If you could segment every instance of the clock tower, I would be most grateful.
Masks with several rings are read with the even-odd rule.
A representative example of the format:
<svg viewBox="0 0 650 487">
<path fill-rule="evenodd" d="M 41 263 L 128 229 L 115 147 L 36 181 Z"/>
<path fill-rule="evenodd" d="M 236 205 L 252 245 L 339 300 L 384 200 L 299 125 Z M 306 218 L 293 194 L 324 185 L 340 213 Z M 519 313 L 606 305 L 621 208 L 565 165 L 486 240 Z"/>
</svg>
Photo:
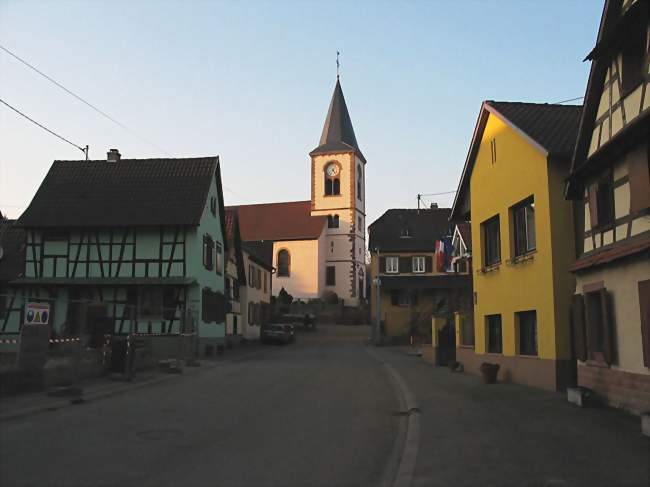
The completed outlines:
<svg viewBox="0 0 650 487">
<path fill-rule="evenodd" d="M 321 294 L 325 291 L 332 291 L 345 301 L 345 306 L 356 306 L 365 299 L 365 172 L 366 160 L 359 148 L 338 76 L 318 147 L 310 152 L 311 160 L 311 216 L 326 216 L 327 224 L 318 246 L 319 274 L 319 286 Z"/>
</svg>

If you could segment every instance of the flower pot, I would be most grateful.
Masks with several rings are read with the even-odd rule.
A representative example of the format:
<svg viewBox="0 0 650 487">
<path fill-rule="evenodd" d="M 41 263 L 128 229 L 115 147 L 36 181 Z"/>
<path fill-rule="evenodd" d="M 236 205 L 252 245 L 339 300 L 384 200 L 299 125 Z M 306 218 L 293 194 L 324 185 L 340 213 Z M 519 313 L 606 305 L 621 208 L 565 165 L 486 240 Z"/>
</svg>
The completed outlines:
<svg viewBox="0 0 650 487">
<path fill-rule="evenodd" d="M 493 384 L 497 382 L 497 377 L 499 368 L 500 368 L 499 364 L 487 363 L 482 363 L 480 368 L 482 379 L 485 384 Z"/>
</svg>

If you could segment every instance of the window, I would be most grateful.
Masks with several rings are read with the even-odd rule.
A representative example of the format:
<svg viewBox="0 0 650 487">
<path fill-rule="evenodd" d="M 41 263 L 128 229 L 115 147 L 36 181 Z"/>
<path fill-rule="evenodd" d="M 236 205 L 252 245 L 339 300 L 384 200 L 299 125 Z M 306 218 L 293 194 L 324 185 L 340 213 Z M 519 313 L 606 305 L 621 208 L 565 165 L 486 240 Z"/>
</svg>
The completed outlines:
<svg viewBox="0 0 650 487">
<path fill-rule="evenodd" d="M 214 217 L 215 215 L 216 217 L 217 209 L 217 200 L 213 195 L 210 199 L 210 210 Z"/>
<path fill-rule="evenodd" d="M 613 350 L 612 325 L 610 320 L 609 297 L 607 290 L 604 287 L 596 290 L 586 293 L 584 298 L 585 304 L 585 316 L 587 339 L 588 358 L 598 361 L 605 362 L 611 364 L 613 360 Z"/>
<path fill-rule="evenodd" d="M 394 306 L 404 307 L 408 307 L 417 305 L 417 291 L 411 291 L 401 289 L 403 290 L 391 290 L 391 304 Z"/>
<path fill-rule="evenodd" d="M 644 60 L 646 45 L 646 26 L 639 22 L 631 30 L 626 33 L 626 43 L 623 47 L 622 54 L 622 60 L 621 79 L 623 95 L 624 96 L 635 88 L 642 82 L 643 78 L 645 65 Z"/>
<path fill-rule="evenodd" d="M 267 293 L 267 273 L 265 270 L 263 273 L 263 292 L 266 293 Z"/>
<path fill-rule="evenodd" d="M 512 212 L 514 227 L 514 244 L 515 256 L 520 256 L 536 249 L 535 219 L 535 210 L 533 197 L 513 207 Z"/>
<path fill-rule="evenodd" d="M 249 302 L 248 305 L 248 323 L 249 325 L 253 325 L 254 323 L 254 304 L 251 302 Z"/>
<path fill-rule="evenodd" d="M 518 354 L 523 355 L 538 355 L 537 330 L 536 311 L 516 312 L 516 320 L 518 328 Z"/>
<path fill-rule="evenodd" d="M 250 264 L 249 263 L 248 270 L 248 284 L 250 288 L 254 287 L 254 269 L 252 265 Z"/>
<path fill-rule="evenodd" d="M 327 266 L 326 269 L 326 285 L 329 286 L 334 286 L 336 283 L 336 277 L 335 273 L 336 269 L 335 266 Z"/>
<path fill-rule="evenodd" d="M 386 273 L 398 273 L 399 271 L 399 258 L 396 256 L 389 256 L 391 257 L 386 257 Z"/>
<path fill-rule="evenodd" d="M 358 225 L 359 231 L 362 231 L 363 229 L 363 222 L 361 217 L 359 215 L 358 217 Z"/>
<path fill-rule="evenodd" d="M 486 323 L 487 349 L 488 353 L 502 353 L 502 330 L 501 315 L 488 315 L 486 318 Z"/>
<path fill-rule="evenodd" d="M 339 215 L 328 215 L 327 220 L 328 218 L 328 228 L 339 228 Z"/>
<path fill-rule="evenodd" d="M 425 271 L 425 257 L 423 256 L 414 256 L 416 257 L 412 257 L 412 271 L 415 273 L 424 273 Z"/>
<path fill-rule="evenodd" d="M 227 298 L 231 300 L 233 299 L 232 291 L 231 282 L 230 278 L 227 277 L 224 282 L 225 286 L 225 293 Z"/>
<path fill-rule="evenodd" d="M 474 324 L 471 315 L 461 314 L 459 315 L 460 321 L 460 325 L 461 345 L 466 346 L 475 346 L 475 341 Z"/>
<path fill-rule="evenodd" d="M 262 285 L 261 270 L 258 266 L 258 268 L 256 268 L 256 287 L 257 289 L 261 289 Z"/>
<path fill-rule="evenodd" d="M 362 170 L 360 165 L 358 166 L 357 167 L 357 198 L 362 201 Z"/>
<path fill-rule="evenodd" d="M 401 231 L 400 238 L 409 238 L 411 237 L 411 233 L 409 228 L 408 227 L 404 227 Z"/>
<path fill-rule="evenodd" d="M 614 213 L 614 207 L 613 186 L 610 177 L 598 183 L 596 190 L 596 198 L 597 220 L 598 227 L 599 226 L 607 225 L 613 223 Z"/>
<path fill-rule="evenodd" d="M 163 295 L 162 288 L 158 287 L 140 287 L 138 290 L 138 319 L 143 320 L 158 320 L 163 318 Z"/>
<path fill-rule="evenodd" d="M 500 228 L 499 217 L 498 215 L 488 220 L 481 224 L 484 242 L 483 258 L 484 266 L 489 266 L 498 264 L 501 260 L 500 251 Z"/>
<path fill-rule="evenodd" d="M 212 270 L 213 265 L 212 261 L 213 253 L 213 246 L 214 244 L 211 236 L 206 234 L 203 238 L 203 264 L 206 269 Z"/>
<path fill-rule="evenodd" d="M 278 252 L 277 259 L 277 275 L 280 277 L 290 277 L 290 253 L 285 249 L 283 249 Z"/>
<path fill-rule="evenodd" d="M 215 248 L 215 271 L 218 275 L 223 273 L 223 257 L 222 246 L 219 242 L 215 242 L 214 246 Z"/>
</svg>

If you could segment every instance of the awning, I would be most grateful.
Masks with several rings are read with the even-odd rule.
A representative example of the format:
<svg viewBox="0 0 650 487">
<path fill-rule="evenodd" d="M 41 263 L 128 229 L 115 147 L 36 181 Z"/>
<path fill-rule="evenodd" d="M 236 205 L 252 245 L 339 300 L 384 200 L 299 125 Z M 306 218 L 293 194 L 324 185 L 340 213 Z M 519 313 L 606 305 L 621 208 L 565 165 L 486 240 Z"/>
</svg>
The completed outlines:
<svg viewBox="0 0 650 487">
<path fill-rule="evenodd" d="M 470 289 L 471 285 L 470 276 L 461 274 L 451 274 L 447 275 L 423 276 L 388 276 L 384 275 L 380 276 L 381 282 L 381 287 L 385 289 L 456 289 L 465 288 Z"/>
<path fill-rule="evenodd" d="M 145 286 L 168 285 L 190 285 L 196 283 L 196 279 L 184 277 L 147 278 L 142 277 L 136 278 L 22 278 L 10 281 L 10 284 L 17 285 L 78 285 L 82 286 L 86 285 L 99 286 L 128 286 L 132 285 Z"/>
</svg>

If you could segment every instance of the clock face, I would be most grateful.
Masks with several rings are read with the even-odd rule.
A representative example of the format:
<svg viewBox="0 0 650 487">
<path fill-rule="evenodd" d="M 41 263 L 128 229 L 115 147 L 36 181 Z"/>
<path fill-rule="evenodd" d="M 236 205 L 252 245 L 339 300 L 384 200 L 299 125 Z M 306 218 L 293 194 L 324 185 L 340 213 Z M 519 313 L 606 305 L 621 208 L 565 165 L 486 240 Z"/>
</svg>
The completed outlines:
<svg viewBox="0 0 650 487">
<path fill-rule="evenodd" d="M 337 164 L 331 163 L 327 166 L 326 170 L 326 174 L 331 177 L 336 177 L 339 173 L 339 168 Z"/>
</svg>

